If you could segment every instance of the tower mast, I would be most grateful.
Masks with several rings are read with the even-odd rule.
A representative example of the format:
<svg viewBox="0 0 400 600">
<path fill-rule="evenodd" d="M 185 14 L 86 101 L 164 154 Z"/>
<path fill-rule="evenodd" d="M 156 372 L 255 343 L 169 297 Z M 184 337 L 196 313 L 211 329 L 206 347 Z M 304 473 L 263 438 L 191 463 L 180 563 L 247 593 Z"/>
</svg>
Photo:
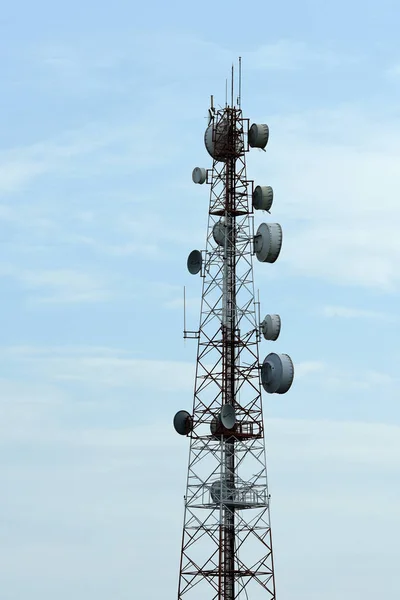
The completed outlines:
<svg viewBox="0 0 400 600">
<path fill-rule="evenodd" d="M 212 169 L 195 168 L 192 175 L 194 183 L 210 185 L 209 217 L 205 252 L 192 251 L 188 259 L 188 271 L 193 274 L 201 274 L 203 286 L 199 330 L 185 331 L 184 336 L 198 340 L 193 412 L 180 411 L 175 415 L 174 426 L 177 432 L 190 438 L 190 445 L 178 594 L 178 600 L 248 600 L 261 587 L 268 594 L 263 596 L 267 600 L 275 600 L 275 583 L 269 511 L 270 496 L 268 490 L 261 395 L 261 385 L 269 393 L 285 393 L 291 386 L 294 374 L 293 364 L 288 355 L 270 353 L 260 365 L 259 344 L 262 335 L 273 342 L 279 337 L 281 323 L 279 315 L 267 315 L 262 323 L 258 323 L 253 278 L 253 255 L 261 262 L 273 263 L 279 257 L 282 241 L 282 230 L 278 223 L 262 223 L 254 236 L 254 211 L 270 211 L 274 195 L 270 186 L 254 186 L 254 182 L 247 179 L 245 155 L 252 148 L 264 149 L 268 142 L 269 130 L 267 125 L 249 124 L 249 120 L 243 117 L 239 92 L 237 105 L 233 101 L 233 71 L 231 103 L 218 110 L 214 108 L 212 98 L 205 138 L 206 149 L 213 159 Z"/>
</svg>

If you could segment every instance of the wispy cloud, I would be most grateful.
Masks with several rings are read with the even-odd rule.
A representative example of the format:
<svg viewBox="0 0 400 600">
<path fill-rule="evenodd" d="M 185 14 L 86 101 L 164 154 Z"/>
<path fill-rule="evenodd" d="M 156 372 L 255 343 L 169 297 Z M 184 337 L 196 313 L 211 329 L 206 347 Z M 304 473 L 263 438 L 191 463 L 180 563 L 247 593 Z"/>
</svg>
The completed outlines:
<svg viewBox="0 0 400 600">
<path fill-rule="evenodd" d="M 390 374 L 372 369 L 364 370 L 352 370 L 348 363 L 343 365 L 338 365 L 334 368 L 327 369 L 321 382 L 321 387 L 327 390 L 339 392 L 346 390 L 346 393 L 351 392 L 361 394 L 368 392 L 372 392 L 377 389 L 383 390 L 387 393 L 395 394 L 400 381 L 398 377 L 393 376 Z"/>
<path fill-rule="evenodd" d="M 121 422 L 113 426 L 69 426 L 47 421 L 44 429 L 26 427 L 25 448 L 30 449 L 12 461 L 12 468 L 3 465 L 3 478 L 13 502 L 3 495 L 0 505 L 6 520 L 3 536 L 9 543 L 2 559 L 3 568 L 7 569 L 7 580 L 21 586 L 20 559 L 26 557 L 28 566 L 23 580 L 37 585 L 46 578 L 46 590 L 55 591 L 60 580 L 69 581 L 57 597 L 67 600 L 71 590 L 89 576 L 97 583 L 96 596 L 102 600 L 109 597 L 110 581 L 115 592 L 114 580 L 127 579 L 121 597 L 147 590 L 155 544 L 163 550 L 179 543 L 183 507 L 181 490 L 185 475 L 187 441 L 174 433 L 171 424 L 159 420 L 146 427 Z M 331 568 L 333 554 L 342 553 L 345 559 L 335 582 L 334 590 L 345 587 L 349 577 L 354 577 L 354 561 L 350 560 L 352 555 L 359 556 L 365 544 L 377 570 L 392 562 L 396 543 L 392 531 L 400 525 L 397 505 L 399 473 L 399 427 L 374 424 L 275 419 L 267 421 L 270 465 L 270 485 L 275 536 L 281 565 L 289 572 L 306 569 L 310 556 L 318 555 L 319 571 Z M 178 552 L 165 552 L 161 568 L 163 586 L 174 587 L 179 556 Z M 302 598 L 311 597 L 316 590 L 320 596 L 326 588 L 324 576 L 302 582 Z M 367 525 L 372 520 L 377 526 L 378 545 L 370 547 L 370 532 Z M 162 489 L 163 509 L 159 512 L 159 494 L 151 493 L 157 471 L 157 488 Z M 132 560 L 136 566 L 134 583 L 130 584 Z M 141 540 L 139 553 L 131 540 Z M 116 547 L 125 559 L 115 560 Z M 372 488 L 375 502 L 366 502 Z M 344 549 L 342 531 L 346 528 L 346 544 Z M 299 582 L 294 582 L 289 591 L 294 593 Z M 332 600 L 336 597 L 325 593 L 324 597 Z M 8 452 L 11 439 L 6 436 Z M 382 490 L 383 477 L 387 483 Z M 160 471 L 160 455 L 163 467 Z"/>
<path fill-rule="evenodd" d="M 294 363 L 295 371 L 295 380 L 299 385 L 312 384 L 314 389 L 319 389 L 327 394 L 331 392 L 342 391 L 347 393 L 352 390 L 357 391 L 372 392 L 377 386 L 384 387 L 387 392 L 395 393 L 397 385 L 399 384 L 400 379 L 387 372 L 371 368 L 351 368 L 351 364 L 347 362 L 342 363 L 336 362 L 331 363 L 313 360 L 315 361 L 302 361 Z M 291 392 L 295 390 L 295 385 Z"/>
<path fill-rule="evenodd" d="M 169 391 L 178 391 L 182 390 L 189 392 L 193 390 L 194 364 L 180 361 L 139 358 L 117 348 L 91 347 L 66 347 L 61 346 L 46 348 L 39 348 L 28 346 L 0 348 L 0 355 L 5 359 L 20 362 L 28 374 L 32 372 L 39 373 L 49 382 L 64 381 L 82 382 L 95 387 L 104 386 L 119 388 L 133 386 L 138 389 Z"/>
<path fill-rule="evenodd" d="M 274 178 L 271 182 L 279 191 L 272 213 L 284 224 L 285 237 L 280 260 L 289 264 L 297 271 L 313 277 L 351 286 L 373 287 L 388 291 L 397 289 L 400 281 L 398 266 L 400 258 L 400 244 L 396 224 L 400 218 L 400 176 L 397 165 L 400 148 L 400 129 L 395 118 L 387 115 L 378 122 L 372 114 L 353 107 L 341 107 L 334 111 L 325 111 L 306 114 L 287 119 L 278 118 L 270 126 L 276 137 L 269 151 L 269 159 Z M 264 161 L 255 154 L 253 158 L 258 181 L 263 181 L 262 165 Z M 368 143 L 371 134 L 375 140 L 373 150 Z"/>
<path fill-rule="evenodd" d="M 20 281 L 22 287 L 32 294 L 30 298 L 36 302 L 45 303 L 62 303 L 101 302 L 108 301 L 113 297 L 113 293 L 103 278 L 87 273 L 70 269 L 61 269 L 57 270 L 25 271 L 16 274 L 17 279 Z"/>
<path fill-rule="evenodd" d="M 400 76 L 400 63 L 394 63 L 386 68 L 385 71 L 385 75 L 390 79 L 395 81 L 399 80 Z"/>
<path fill-rule="evenodd" d="M 387 313 L 372 310 L 339 306 L 325 306 L 321 311 L 324 316 L 335 318 L 335 317 L 349 319 L 371 319 L 380 321 L 395 322 L 399 319 L 395 316 Z"/>
<path fill-rule="evenodd" d="M 153 124 L 147 122 L 151 112 L 151 106 L 149 106 L 131 120 L 128 125 L 115 117 L 112 123 L 98 122 L 91 122 L 78 128 L 60 132 L 52 138 L 41 140 L 29 145 L 4 149 L 0 153 L 0 198 L 15 192 L 28 189 L 34 180 L 42 176 L 49 176 L 55 173 L 60 177 L 68 175 L 78 178 L 103 174 L 106 167 L 108 174 L 119 172 L 127 174 L 145 168 L 173 162 L 178 146 L 172 139 L 168 145 L 168 152 L 155 152 L 161 138 L 169 139 L 170 123 Z"/>
<path fill-rule="evenodd" d="M 296 378 L 302 378 L 314 373 L 319 373 L 325 370 L 327 366 L 323 362 L 317 361 L 303 361 L 305 362 L 296 363 L 295 368 L 295 374 Z"/>
<path fill-rule="evenodd" d="M 111 135 L 111 130 L 107 131 L 89 127 L 85 127 L 78 131 L 73 131 L 60 135 L 59 138 L 42 141 L 22 147 L 3 150 L 0 154 L 0 196 L 24 189 L 37 177 L 56 171 L 63 173 L 70 167 L 72 161 L 80 157 L 91 153 L 100 148 L 104 148 L 116 135 Z"/>
<path fill-rule="evenodd" d="M 361 59 L 354 55 L 346 55 L 339 52 L 328 51 L 322 47 L 311 46 L 303 41 L 297 41 L 290 39 L 282 39 L 273 43 L 262 45 L 255 50 L 251 52 L 244 53 L 246 68 L 252 69 L 279 70 L 291 70 L 309 66 L 311 63 L 313 66 L 320 65 L 326 67 L 337 67 L 344 64 L 354 64 Z"/>
<path fill-rule="evenodd" d="M 167 391 L 178 391 L 183 390 L 187 392 L 192 391 L 193 386 L 194 364 L 168 360 L 162 361 L 158 360 L 111 357 L 106 358 L 89 355 L 78 360 L 48 357 L 47 361 L 52 367 L 53 379 L 60 381 L 81 381 L 97 387 L 104 385 L 116 388 L 135 385 L 136 389 Z"/>
</svg>

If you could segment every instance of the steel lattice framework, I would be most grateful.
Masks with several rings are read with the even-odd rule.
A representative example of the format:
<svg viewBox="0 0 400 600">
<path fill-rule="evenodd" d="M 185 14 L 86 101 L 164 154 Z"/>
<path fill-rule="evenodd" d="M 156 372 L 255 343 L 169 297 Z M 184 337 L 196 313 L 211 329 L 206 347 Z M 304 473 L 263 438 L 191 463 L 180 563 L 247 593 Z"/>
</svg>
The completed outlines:
<svg viewBox="0 0 400 600">
<path fill-rule="evenodd" d="M 178 593 L 178 600 L 242 600 L 262 598 L 266 600 L 275 600 L 275 587 L 263 421 L 259 351 L 261 335 L 253 278 L 254 234 L 252 196 L 254 189 L 253 181 L 247 179 L 245 155 L 249 148 L 249 121 L 243 117 L 241 107 L 227 105 L 219 110 L 211 109 L 212 145 L 214 149 L 213 168 L 206 171 L 206 180 L 210 187 L 209 217 L 206 245 L 200 272 L 203 280 L 199 331 L 185 331 L 185 336 L 197 338 L 198 346 L 193 408 L 187 433 L 190 438 L 190 445 Z M 235 424 L 228 430 L 219 416 L 224 405 L 232 405 L 235 415 Z"/>
</svg>

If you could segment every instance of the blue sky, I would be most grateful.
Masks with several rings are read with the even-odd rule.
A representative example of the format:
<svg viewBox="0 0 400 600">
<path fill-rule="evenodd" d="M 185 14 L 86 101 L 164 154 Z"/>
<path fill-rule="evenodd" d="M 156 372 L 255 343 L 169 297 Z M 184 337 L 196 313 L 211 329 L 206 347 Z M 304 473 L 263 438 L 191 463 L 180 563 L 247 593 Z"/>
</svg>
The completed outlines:
<svg viewBox="0 0 400 600">
<path fill-rule="evenodd" d="M 191 184 L 192 168 L 211 165 L 202 141 L 210 93 L 222 104 L 231 62 L 243 56 L 243 109 L 252 121 L 269 123 L 271 134 L 266 154 L 254 152 L 248 158 L 248 173 L 258 184 L 274 186 L 273 220 L 282 224 L 285 242 L 276 265 L 255 264 L 255 282 L 260 291 L 263 313 L 280 313 L 283 331 L 277 343 L 262 343 L 261 353 L 288 352 L 296 364 L 296 381 L 287 396 L 264 398 L 278 600 L 371 600 L 379 596 L 398 600 L 400 589 L 398 569 L 400 438 L 399 380 L 400 192 L 400 52 L 398 42 L 399 6 L 395 1 L 245 3 L 188 3 L 72 2 L 14 2 L 1 7 L 0 42 L 2 85 L 0 120 L 0 263 L 2 316 L 0 351 L 0 513 L 0 583 L 2 600 L 51 600 L 121 600 L 176 596 L 188 444 L 172 432 L 171 421 L 176 410 L 192 406 L 195 344 L 182 341 L 182 287 L 187 285 L 188 323 L 197 328 L 201 283 L 186 272 L 186 255 L 194 248 L 204 248 L 209 189 Z"/>
</svg>

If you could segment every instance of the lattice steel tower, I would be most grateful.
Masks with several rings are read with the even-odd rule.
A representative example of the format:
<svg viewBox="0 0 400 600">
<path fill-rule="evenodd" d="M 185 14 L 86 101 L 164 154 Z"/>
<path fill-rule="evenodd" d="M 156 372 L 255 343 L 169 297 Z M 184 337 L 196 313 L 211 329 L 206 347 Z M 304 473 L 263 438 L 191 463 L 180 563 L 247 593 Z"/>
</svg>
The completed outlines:
<svg viewBox="0 0 400 600">
<path fill-rule="evenodd" d="M 252 263 L 254 254 L 260 262 L 273 263 L 279 257 L 282 241 L 282 230 L 278 223 L 262 223 L 254 234 L 254 210 L 270 211 L 273 199 L 271 186 L 256 186 L 247 178 L 245 157 L 250 148 L 265 148 L 269 135 L 268 125 L 252 124 L 242 114 L 240 96 L 240 75 L 238 99 L 234 102 L 232 73 L 231 101 L 222 108 L 214 108 L 212 96 L 208 125 L 204 138 L 206 149 L 213 159 L 212 169 L 195 168 L 192 177 L 195 184 L 210 184 L 209 217 L 205 252 L 194 250 L 188 257 L 188 269 L 191 274 L 199 273 L 203 282 L 200 322 L 198 331 L 185 331 L 183 336 L 198 339 L 198 346 L 193 408 L 192 412 L 180 411 L 175 415 L 174 426 L 177 432 L 190 438 L 190 445 L 178 593 L 178 600 L 275 600 L 275 587 L 262 407 L 261 386 L 269 393 L 285 393 L 291 386 L 294 374 L 292 360 L 285 354 L 270 353 L 260 365 L 259 344 L 262 336 L 271 341 L 278 339 L 281 323 L 279 315 L 267 315 L 260 324 L 259 303 L 255 301 Z"/>
</svg>

